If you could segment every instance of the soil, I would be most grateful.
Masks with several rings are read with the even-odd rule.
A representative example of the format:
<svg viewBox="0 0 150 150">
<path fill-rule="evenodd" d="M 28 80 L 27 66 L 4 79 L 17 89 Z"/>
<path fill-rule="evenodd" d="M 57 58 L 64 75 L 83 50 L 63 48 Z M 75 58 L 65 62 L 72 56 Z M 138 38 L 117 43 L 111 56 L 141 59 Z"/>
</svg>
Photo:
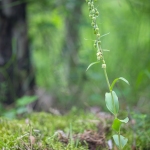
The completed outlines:
<svg viewBox="0 0 150 150">
<path fill-rule="evenodd" d="M 77 140 L 84 145 L 85 143 L 88 144 L 88 149 L 91 150 L 96 150 L 109 149 L 108 146 L 107 141 L 105 136 L 109 131 L 110 127 L 109 126 L 105 126 L 105 123 L 102 121 L 97 124 L 97 131 L 91 130 L 85 130 L 84 133 L 80 133 L 78 134 L 72 135 L 72 140 L 77 141 Z M 68 144 L 70 139 L 70 138 L 69 134 L 68 136 L 62 131 L 58 131 L 58 137 L 60 141 L 66 144 Z M 103 116 L 103 119 L 107 119 L 112 116 Z M 96 114 L 102 119 L 103 114 Z"/>
</svg>

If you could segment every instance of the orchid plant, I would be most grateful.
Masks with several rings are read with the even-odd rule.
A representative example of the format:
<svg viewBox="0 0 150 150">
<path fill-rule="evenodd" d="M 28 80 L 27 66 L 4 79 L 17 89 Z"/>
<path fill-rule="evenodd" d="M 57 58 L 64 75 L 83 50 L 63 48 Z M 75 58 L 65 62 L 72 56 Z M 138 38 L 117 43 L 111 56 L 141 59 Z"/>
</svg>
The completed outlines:
<svg viewBox="0 0 150 150">
<path fill-rule="evenodd" d="M 105 95 L 105 100 L 106 106 L 110 112 L 114 115 L 114 119 L 113 121 L 112 128 L 115 132 L 114 136 L 113 134 L 112 136 L 116 145 L 117 146 L 119 150 L 122 150 L 127 143 L 128 139 L 122 135 L 121 134 L 120 130 L 123 123 L 127 123 L 129 120 L 129 118 L 127 116 L 126 118 L 122 120 L 118 118 L 119 107 L 119 103 L 117 95 L 113 89 L 115 85 L 118 80 L 121 80 L 128 84 L 130 83 L 124 78 L 122 77 L 116 78 L 111 84 L 110 82 L 107 73 L 106 66 L 106 62 L 104 58 L 104 51 L 101 46 L 101 40 L 100 40 L 103 35 L 101 37 L 99 29 L 97 22 L 97 18 L 99 15 L 99 13 L 97 9 L 94 4 L 95 4 L 96 0 L 86 0 L 88 6 L 89 12 L 89 16 L 91 20 L 91 25 L 94 31 L 96 38 L 94 41 L 94 47 L 95 47 L 97 51 L 96 53 L 97 57 L 97 61 L 92 63 L 88 66 L 87 70 L 92 66 L 95 64 L 101 63 L 102 65 L 102 69 L 103 69 L 106 80 L 108 86 L 109 92 L 108 91 Z"/>
</svg>

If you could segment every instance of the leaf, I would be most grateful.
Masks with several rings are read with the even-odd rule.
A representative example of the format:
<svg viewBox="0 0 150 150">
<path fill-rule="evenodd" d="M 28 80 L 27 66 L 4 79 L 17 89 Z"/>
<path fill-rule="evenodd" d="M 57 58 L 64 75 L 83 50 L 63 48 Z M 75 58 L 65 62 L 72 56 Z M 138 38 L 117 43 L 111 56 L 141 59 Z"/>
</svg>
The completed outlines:
<svg viewBox="0 0 150 150">
<path fill-rule="evenodd" d="M 127 143 L 128 139 L 121 135 L 120 136 L 120 145 L 119 142 L 119 135 L 113 135 L 113 139 L 114 139 L 116 145 L 121 149 L 125 148 L 124 147 Z"/>
<path fill-rule="evenodd" d="M 35 101 L 36 99 L 37 101 L 37 96 L 24 96 L 20 98 L 16 101 L 16 106 L 18 107 L 25 106 Z"/>
<path fill-rule="evenodd" d="M 125 119 L 121 120 L 117 118 L 115 118 L 114 122 L 113 120 L 112 129 L 115 130 L 117 132 L 121 131 L 120 130 L 120 129 L 122 123 L 126 123 L 130 120 L 129 119 L 127 116 Z"/>
<path fill-rule="evenodd" d="M 18 114 L 22 114 L 27 112 L 28 110 L 26 107 L 22 106 L 23 107 L 18 107 L 16 110 L 17 115 Z"/>
<path fill-rule="evenodd" d="M 109 34 L 110 34 L 110 32 L 105 34 L 100 37 L 101 38 L 108 35 Z"/>
<path fill-rule="evenodd" d="M 129 118 L 127 116 L 125 119 L 121 120 L 119 120 L 123 123 L 127 123 L 129 120 Z"/>
<path fill-rule="evenodd" d="M 129 85 L 129 83 L 125 78 L 121 77 L 118 78 L 123 81 Z"/>
<path fill-rule="evenodd" d="M 110 112 L 111 112 L 116 116 L 119 110 L 119 105 L 118 98 L 115 92 L 113 90 L 111 95 L 111 93 L 107 93 L 105 94 L 105 98 L 106 106 Z"/>
<path fill-rule="evenodd" d="M 89 65 L 86 70 L 86 71 L 92 66 L 95 64 L 100 63 L 99 61 L 95 62 L 94 62 Z"/>
<path fill-rule="evenodd" d="M 122 80 L 123 81 L 129 85 L 129 83 L 125 78 L 122 77 L 116 78 L 112 83 L 110 88 L 112 91 L 115 84 L 118 80 Z"/>
<path fill-rule="evenodd" d="M 117 117 L 113 122 L 112 127 L 112 129 L 116 131 L 117 132 L 121 131 L 120 130 L 120 127 L 122 123 Z"/>
</svg>

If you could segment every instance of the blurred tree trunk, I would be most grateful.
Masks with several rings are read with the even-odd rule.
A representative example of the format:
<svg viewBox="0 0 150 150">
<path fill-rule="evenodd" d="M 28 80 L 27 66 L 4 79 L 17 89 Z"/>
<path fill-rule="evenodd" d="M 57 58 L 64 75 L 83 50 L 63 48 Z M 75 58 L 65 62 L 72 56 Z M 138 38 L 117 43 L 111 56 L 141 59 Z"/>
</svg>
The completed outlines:
<svg viewBox="0 0 150 150">
<path fill-rule="evenodd" d="M 28 45 L 27 29 L 26 18 L 26 3 L 16 0 L 1 0 L 0 3 L 0 101 L 4 100 L 3 101 L 9 104 L 15 101 L 15 99 L 24 95 L 25 94 L 32 94 L 33 92 L 34 81 L 34 77 L 32 73 L 30 59 L 30 55 Z M 19 3 L 17 5 L 13 5 L 17 3 L 15 2 Z"/>
<path fill-rule="evenodd" d="M 81 64 L 79 64 L 78 59 L 78 54 L 80 47 L 80 37 L 79 32 L 80 34 L 79 28 L 81 24 L 82 14 L 82 5 L 84 1 L 72 1 L 68 2 L 67 0 L 66 8 L 67 12 L 65 20 L 65 28 L 66 32 L 63 53 L 64 51 L 66 63 L 68 65 L 67 67 L 68 79 L 69 95 L 75 100 L 79 99 L 83 81 L 84 77 L 85 77 L 83 73 L 83 68 Z M 72 103 L 73 105 L 73 100 Z"/>
</svg>

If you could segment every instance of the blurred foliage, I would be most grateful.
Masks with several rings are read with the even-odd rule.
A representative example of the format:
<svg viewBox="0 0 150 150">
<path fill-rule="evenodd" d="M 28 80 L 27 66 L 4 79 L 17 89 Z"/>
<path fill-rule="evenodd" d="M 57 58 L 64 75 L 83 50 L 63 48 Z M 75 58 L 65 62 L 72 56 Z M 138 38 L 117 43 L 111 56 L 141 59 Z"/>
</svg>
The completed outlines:
<svg viewBox="0 0 150 150">
<path fill-rule="evenodd" d="M 131 112 L 132 118 L 135 124 L 133 124 L 135 125 L 131 127 L 133 132 L 133 136 L 132 138 L 134 139 L 132 139 L 135 144 L 136 146 L 137 144 L 137 148 L 140 149 L 144 149 L 148 150 L 150 147 L 150 130 L 149 126 L 150 122 L 150 117 L 147 115 L 139 113 L 132 112 L 132 114 Z"/>
<path fill-rule="evenodd" d="M 30 104 L 37 100 L 39 98 L 36 96 L 24 96 L 20 98 L 15 101 L 11 106 L 5 107 L 5 105 L 0 104 L 0 112 L 1 116 L 11 119 L 22 117 L 26 114 L 31 112 L 32 110 L 29 105 Z"/>
<path fill-rule="evenodd" d="M 111 51 L 109 52 L 105 52 L 105 58 L 107 62 L 109 78 L 113 81 L 114 78 L 124 76 L 130 83 L 130 87 L 127 87 L 122 83 L 117 84 L 117 88 L 115 89 L 122 103 L 122 107 L 125 107 L 127 103 L 138 107 L 141 111 L 148 112 L 150 104 L 148 101 L 150 97 L 150 63 L 149 59 L 150 39 L 150 22 L 149 18 L 150 8 L 150 4 L 148 0 L 141 1 L 139 0 L 122 0 L 124 1 L 117 0 L 113 1 L 109 0 L 104 1 L 100 0 L 97 3 L 97 7 L 100 13 L 98 22 L 101 34 L 111 33 L 110 34 L 102 38 L 102 47 Z M 43 0 L 45 1 L 40 1 L 29 3 L 28 8 L 28 14 L 29 34 L 34 65 L 35 67 L 37 85 L 42 87 L 56 94 L 63 103 L 65 104 L 67 100 L 66 98 L 68 95 L 71 99 L 67 85 L 68 80 L 66 76 L 67 69 L 63 55 L 63 48 L 62 48 L 65 36 L 65 32 L 64 21 L 68 10 L 72 8 L 73 4 L 79 1 L 66 0 L 60 1 L 61 0 L 53 1 Z M 105 109 L 104 98 L 104 91 L 107 91 L 107 87 L 103 73 L 98 64 L 86 71 L 86 78 L 82 90 L 82 94 L 78 103 L 91 106 L 94 105 L 98 105 Z M 80 72 L 85 72 L 87 66 L 92 62 L 96 60 L 96 52 L 93 47 L 93 42 L 94 36 L 91 29 L 87 6 L 83 4 L 82 10 L 83 14 L 81 23 L 79 27 L 80 33 L 80 50 L 78 55 L 80 66 L 78 70 Z M 118 89 L 124 88 L 123 93 Z M 73 18 L 75 14 L 71 14 Z"/>
</svg>

